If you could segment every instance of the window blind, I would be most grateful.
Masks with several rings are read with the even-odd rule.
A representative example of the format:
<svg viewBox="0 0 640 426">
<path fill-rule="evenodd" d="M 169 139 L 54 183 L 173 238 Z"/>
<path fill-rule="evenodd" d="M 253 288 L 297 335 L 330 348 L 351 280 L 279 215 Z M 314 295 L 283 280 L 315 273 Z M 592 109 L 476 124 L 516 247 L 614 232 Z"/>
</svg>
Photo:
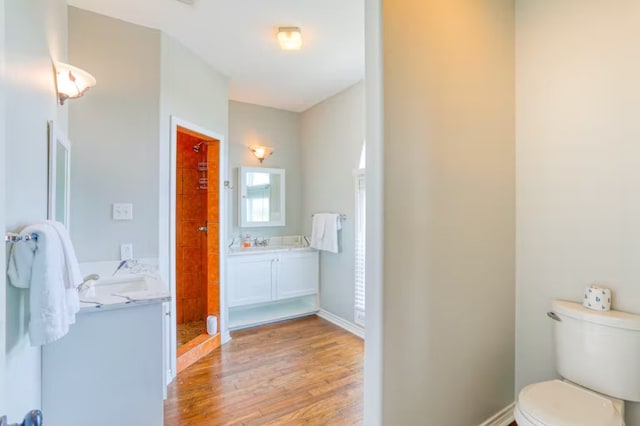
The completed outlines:
<svg viewBox="0 0 640 426">
<path fill-rule="evenodd" d="M 365 268 L 366 228 L 366 181 L 364 173 L 359 173 L 356 177 L 356 225 L 355 258 L 355 293 L 354 320 L 357 325 L 365 326 Z"/>
</svg>

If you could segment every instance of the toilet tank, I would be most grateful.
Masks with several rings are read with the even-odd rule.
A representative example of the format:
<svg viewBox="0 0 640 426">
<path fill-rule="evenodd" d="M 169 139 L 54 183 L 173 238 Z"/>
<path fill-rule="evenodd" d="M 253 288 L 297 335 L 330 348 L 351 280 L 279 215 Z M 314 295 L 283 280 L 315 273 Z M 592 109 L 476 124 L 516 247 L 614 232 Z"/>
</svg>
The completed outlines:
<svg viewBox="0 0 640 426">
<path fill-rule="evenodd" d="M 554 337 L 557 371 L 563 377 L 582 386 L 610 396 L 629 401 L 640 401 L 640 316 L 613 310 L 604 312 L 588 309 L 578 303 L 563 301 L 553 301 L 549 316 L 553 318 Z"/>
</svg>

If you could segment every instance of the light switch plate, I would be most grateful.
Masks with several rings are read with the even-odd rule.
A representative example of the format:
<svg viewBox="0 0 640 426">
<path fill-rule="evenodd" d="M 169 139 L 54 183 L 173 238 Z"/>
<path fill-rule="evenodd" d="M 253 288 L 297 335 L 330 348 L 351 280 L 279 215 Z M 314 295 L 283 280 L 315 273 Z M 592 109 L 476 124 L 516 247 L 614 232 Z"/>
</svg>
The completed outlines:
<svg viewBox="0 0 640 426">
<path fill-rule="evenodd" d="M 133 220 L 133 212 L 132 214 L 133 207 L 131 203 L 114 203 L 112 209 L 112 216 L 113 220 Z"/>
<path fill-rule="evenodd" d="M 120 260 L 128 260 L 133 259 L 133 246 L 130 242 L 126 244 L 121 244 L 120 247 Z"/>
</svg>

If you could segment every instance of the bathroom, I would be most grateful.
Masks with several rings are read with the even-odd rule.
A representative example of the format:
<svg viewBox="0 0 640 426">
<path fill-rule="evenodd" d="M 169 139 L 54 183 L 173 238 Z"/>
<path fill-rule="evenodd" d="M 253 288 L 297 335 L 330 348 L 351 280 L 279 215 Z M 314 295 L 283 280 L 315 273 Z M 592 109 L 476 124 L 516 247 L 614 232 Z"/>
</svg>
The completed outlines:
<svg viewBox="0 0 640 426">
<path fill-rule="evenodd" d="M 372 24 L 367 31 L 368 52 L 379 52 L 385 42 L 385 58 L 368 55 L 366 91 L 368 182 L 372 182 L 370 217 L 379 244 L 366 252 L 375 259 L 367 294 L 373 297 L 367 323 L 369 384 L 386 382 L 368 391 L 372 419 L 384 412 L 385 423 L 398 424 L 431 416 L 451 419 L 451 425 L 477 424 L 512 403 L 524 385 L 555 376 L 548 312 L 553 298 L 576 299 L 587 283 L 604 280 L 615 290 L 617 309 L 638 313 L 637 162 L 638 63 L 632 56 L 637 38 L 638 3 L 622 0 L 606 2 L 518 0 L 477 2 L 387 2 L 382 13 L 377 2 L 367 2 L 367 22 L 383 22 L 385 31 L 383 38 Z M 124 56 L 111 65 L 76 56 L 83 39 L 68 29 L 65 2 L 25 2 L 2 0 L 4 54 L 11 79 L 2 87 L 4 140 L 0 151 L 2 222 L 7 230 L 46 217 L 46 169 L 24 167 L 24 161 L 46 164 L 45 122 L 52 118 L 67 131 L 73 143 L 72 160 L 80 169 L 71 173 L 78 194 L 92 202 L 71 208 L 93 223 L 70 220 L 74 237 L 85 260 L 119 259 L 119 244 L 132 243 L 135 258 L 169 258 L 169 196 L 157 188 L 170 186 L 170 151 L 157 140 L 170 141 L 169 104 L 178 116 L 228 137 L 230 179 L 233 166 L 258 164 L 244 143 L 234 147 L 224 76 L 206 79 L 195 89 L 183 78 L 201 68 L 203 62 L 182 51 L 167 35 L 124 25 L 111 35 Z M 1 326 L 3 396 L 15 418 L 40 403 L 40 352 L 30 347 L 24 336 L 24 295 L 8 286 L 0 295 L 8 326 Z M 138 75 L 115 86 L 97 85 L 81 100 L 58 107 L 53 96 L 49 58 L 70 62 L 98 74 L 134 62 L 144 68 Z M 135 116 L 139 121 L 158 123 L 148 128 L 119 129 L 116 120 L 96 125 L 89 118 L 92 96 L 109 100 L 109 117 Z M 300 187 L 296 234 L 308 231 L 312 214 L 321 210 L 345 213 L 348 227 L 354 214 L 337 205 L 310 205 L 311 193 Z M 111 223 L 109 217 L 112 202 L 134 203 L 133 222 Z M 314 148 L 343 140 L 338 128 L 333 138 L 319 139 L 299 155 L 306 168 L 314 167 Z M 291 169 L 283 158 L 291 152 L 264 138 L 275 150 L 263 166 Z M 628 404 L 627 424 L 640 424 L 638 404 Z M 471 313 L 484 304 L 492 306 L 476 321 L 467 321 Z M 107 176 L 94 180 L 77 179 L 86 171 Z M 90 136 L 100 141 L 90 149 L 81 143 Z M 39 84 L 22 85 L 24 71 Z M 467 296 L 479 288 L 488 289 L 472 301 Z M 221 215 L 234 218 L 233 201 Z M 425 111 L 437 112 L 438 120 L 427 121 Z M 433 56 L 415 54 L 417 48 L 435 52 Z M 353 186 L 326 183 L 334 191 Z M 352 151 L 359 157 L 364 135 Z M 384 100 L 379 96 L 384 65 Z M 190 103 L 174 97 L 189 92 Z M 234 148 L 242 161 L 230 162 Z M 95 244 L 95 230 L 99 228 L 101 244 Z M 268 230 L 251 233 L 268 238 Z M 465 93 L 473 93 L 473 102 L 466 102 Z"/>
<path fill-rule="evenodd" d="M 168 380 L 186 365 L 179 365 L 180 348 L 206 334 L 204 322 L 210 315 L 219 319 L 213 341 L 198 341 L 199 358 L 230 338 L 224 311 L 225 252 L 242 231 L 238 226 L 238 167 L 245 166 L 282 169 L 286 171 L 286 225 L 248 229 L 253 238 L 310 235 L 312 215 L 321 212 L 339 212 L 342 218 L 340 254 L 326 253 L 315 267 L 316 282 L 322 269 L 326 277 L 324 294 L 312 293 L 313 305 L 306 315 L 322 309 L 363 334 L 362 327 L 354 324 L 354 245 L 356 218 L 355 210 L 354 171 L 360 166 L 364 143 L 364 110 L 363 55 L 353 61 L 360 62 L 352 76 L 343 77 L 337 86 L 345 89 L 315 105 L 309 102 L 272 108 L 227 99 L 228 80 L 171 36 L 161 32 L 73 7 L 65 14 L 53 6 L 39 14 L 15 6 L 9 14 L 31 19 L 65 15 L 50 32 L 68 37 L 52 55 L 91 72 L 99 82 L 80 99 L 41 111 L 41 116 L 57 116 L 53 123 L 70 141 L 69 229 L 84 274 L 99 273 L 103 278 L 112 275 L 124 255 L 145 264 L 158 264 L 160 277 L 176 276 L 174 306 L 166 306 L 164 353 Z M 30 347 L 22 329 L 10 330 L 8 344 L 9 373 L 18 372 L 43 355 Z M 17 323 L 25 302 L 23 293 L 8 286 L 10 323 Z M 197 330 L 182 341 L 171 342 L 172 326 L 196 323 Z M 257 143 L 271 147 L 273 153 L 261 163 L 249 148 Z M 41 380 L 35 370 L 31 379 L 21 381 L 25 394 L 35 394 Z M 14 229 L 31 218 L 9 212 L 8 227 Z M 16 402 L 12 415 L 38 405 L 26 399 Z M 197 89 L 181 77 L 187 70 L 200 76 Z M 181 229 L 196 224 L 207 231 L 189 235 Z M 328 180 L 323 170 L 325 161 L 332 161 L 334 171 Z M 10 179 L 29 180 L 21 168 Z M 331 152 L 341 150 L 340 162 L 331 159 Z M 46 180 L 46 174 L 36 174 L 36 180 Z M 126 210 L 125 218 L 115 217 L 122 209 Z M 28 137 L 38 144 L 36 132 Z M 17 147 L 9 147 L 10 159 Z M 47 153 L 35 150 L 43 159 Z"/>
</svg>

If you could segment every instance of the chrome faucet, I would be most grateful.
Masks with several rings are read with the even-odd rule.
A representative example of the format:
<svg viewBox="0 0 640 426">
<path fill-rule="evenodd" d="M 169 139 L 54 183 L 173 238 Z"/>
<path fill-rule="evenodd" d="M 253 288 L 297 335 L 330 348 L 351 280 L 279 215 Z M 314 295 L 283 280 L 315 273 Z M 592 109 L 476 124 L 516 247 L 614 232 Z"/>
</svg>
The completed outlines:
<svg viewBox="0 0 640 426">
<path fill-rule="evenodd" d="M 254 240 L 254 246 L 259 247 L 264 247 L 268 246 L 269 240 L 266 238 L 262 238 L 261 240 L 256 237 Z"/>
</svg>

